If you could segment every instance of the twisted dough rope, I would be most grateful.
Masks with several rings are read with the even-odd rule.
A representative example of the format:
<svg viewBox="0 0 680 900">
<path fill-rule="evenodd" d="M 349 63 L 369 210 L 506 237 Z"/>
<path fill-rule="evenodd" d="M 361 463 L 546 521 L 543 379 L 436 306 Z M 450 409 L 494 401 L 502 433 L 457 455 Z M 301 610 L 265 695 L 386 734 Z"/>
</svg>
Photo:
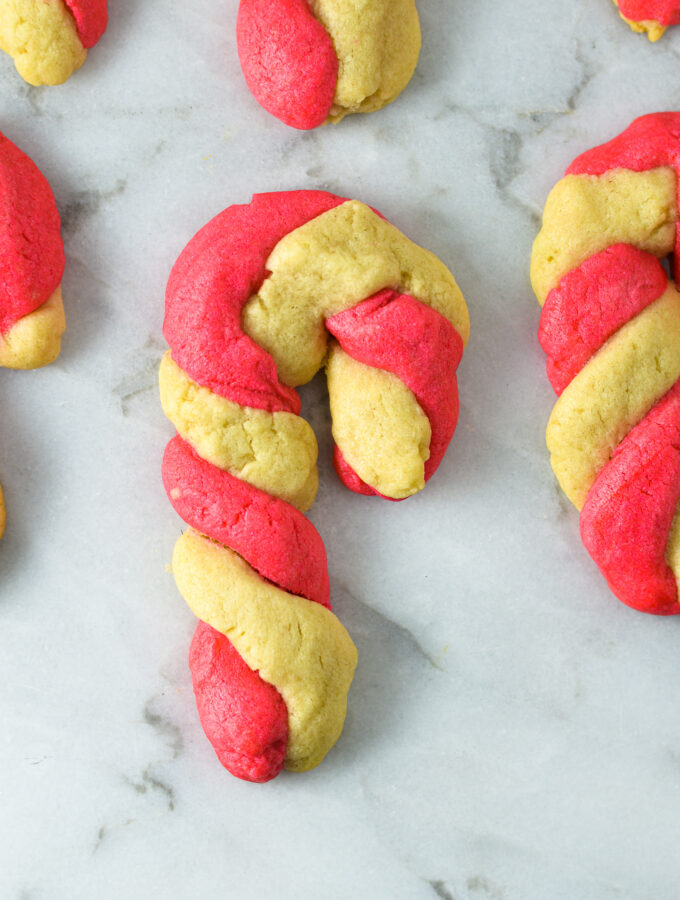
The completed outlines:
<svg viewBox="0 0 680 900">
<path fill-rule="evenodd" d="M 248 206 L 233 206 L 216 217 L 193 238 L 174 266 L 168 283 L 164 332 L 170 348 L 160 368 L 161 403 L 179 433 L 168 445 L 163 463 L 163 481 L 173 507 L 191 527 L 176 543 L 172 567 L 177 586 L 200 621 L 191 645 L 190 663 L 200 720 L 223 765 L 240 778 L 266 782 L 284 767 L 297 772 L 315 767 L 337 740 L 344 722 L 347 695 L 356 663 L 356 649 L 330 608 L 325 549 L 318 533 L 302 513 L 312 505 L 317 489 L 317 444 L 312 430 L 300 415 L 300 400 L 294 388 L 308 381 L 326 364 L 338 474 L 351 489 L 401 500 L 421 489 L 434 472 L 455 429 L 458 409 L 456 371 L 469 330 L 466 305 L 452 275 L 433 255 L 414 244 L 367 206 L 315 190 L 256 195 Z"/>
<path fill-rule="evenodd" d="M 253 0 L 241 0 L 237 22 L 237 39 L 240 62 L 248 86 L 259 103 L 286 124 L 299 129 L 311 129 L 328 122 L 339 122 L 346 114 L 378 110 L 394 100 L 408 84 L 415 70 L 421 46 L 420 26 L 414 0 Z"/>
<path fill-rule="evenodd" d="M 621 16 L 630 26 L 633 30 L 639 33 L 646 33 L 652 42 L 659 40 L 669 26 L 680 24 L 680 0 L 613 0 L 619 9 Z"/>
<path fill-rule="evenodd" d="M 657 259 L 676 251 L 674 259 L 676 281 L 680 272 L 680 258 L 677 254 L 678 172 L 680 165 L 680 113 L 665 113 L 641 117 L 615 139 L 578 157 L 550 194 L 532 256 L 532 284 L 543 309 L 538 337 L 548 356 L 548 375 L 559 397 L 546 431 L 552 466 L 565 493 L 581 512 L 581 532 L 584 544 L 621 601 L 639 610 L 663 615 L 677 614 L 680 571 L 680 394 L 680 296 Z"/>
<path fill-rule="evenodd" d="M 0 48 L 13 58 L 18 72 L 24 80 L 33 85 L 54 85 L 64 83 L 85 61 L 87 50 L 96 44 L 106 29 L 108 19 L 107 0 L 0 0 Z"/>
<path fill-rule="evenodd" d="M 30 369 L 46 365 L 54 361 L 60 352 L 60 340 L 65 324 L 60 284 L 64 268 L 64 252 L 60 232 L 60 220 L 53 194 L 47 181 L 34 163 L 4 136 L 0 135 L 0 366 L 18 369 Z M 5 508 L 3 495 L 0 488 L 0 537 L 5 527 Z"/>
</svg>

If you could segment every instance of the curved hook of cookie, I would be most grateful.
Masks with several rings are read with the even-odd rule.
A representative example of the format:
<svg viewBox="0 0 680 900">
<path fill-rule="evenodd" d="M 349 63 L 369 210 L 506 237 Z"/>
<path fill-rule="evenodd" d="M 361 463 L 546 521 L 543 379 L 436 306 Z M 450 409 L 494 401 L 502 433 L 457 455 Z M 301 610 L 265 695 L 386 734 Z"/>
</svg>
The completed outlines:
<svg viewBox="0 0 680 900">
<path fill-rule="evenodd" d="M 663 35 L 668 27 L 680 24 L 680 0 L 613 0 L 619 11 L 621 17 L 636 33 L 646 33 L 650 41 L 654 42 L 659 40 Z"/>
<path fill-rule="evenodd" d="M 107 0 L 1 0 L 0 5 L 0 48 L 11 56 L 21 77 L 33 86 L 62 84 L 84 63 L 88 49 L 95 45 L 107 26 Z"/>
<path fill-rule="evenodd" d="M 546 201 L 542 228 L 534 244 L 531 275 L 535 293 L 543 306 L 539 337 L 548 358 L 547 373 L 559 397 L 549 421 L 546 436 L 553 468 L 565 493 L 581 512 L 581 533 L 586 547 L 620 600 L 638 610 L 662 615 L 679 614 L 680 551 L 680 295 L 658 260 L 673 253 L 676 281 L 678 276 L 678 174 L 680 170 L 680 113 L 642 116 L 617 138 L 578 157 Z"/>
<path fill-rule="evenodd" d="M 356 651 L 346 631 L 330 610 L 326 557 L 321 538 L 302 512 L 311 506 L 318 488 L 316 439 L 300 413 L 300 400 L 294 388 L 311 380 L 321 367 L 326 366 L 339 474 L 352 489 L 400 500 L 420 490 L 437 467 L 455 427 L 458 409 L 456 371 L 469 330 L 468 310 L 450 271 L 434 256 L 411 242 L 368 206 L 318 191 L 256 195 L 248 206 L 231 207 L 203 228 L 180 255 L 168 283 L 164 332 L 170 346 L 160 370 L 161 403 L 179 434 L 168 446 L 163 463 L 163 481 L 173 507 L 192 529 L 179 540 L 172 567 L 180 591 L 200 620 L 191 648 L 190 661 L 200 720 L 222 763 L 237 777 L 266 782 L 284 767 L 301 772 L 318 764 L 338 738 L 344 721 L 347 694 L 356 662 Z"/>
<path fill-rule="evenodd" d="M 420 26 L 414 0 L 373 0 L 362 5 L 360 15 L 354 0 L 241 0 L 237 22 L 237 40 L 240 63 L 248 86 L 259 104 L 286 124 L 299 129 L 311 129 L 328 122 L 338 122 L 347 114 L 375 111 L 392 102 L 408 84 L 415 70 L 421 46 Z"/>
</svg>

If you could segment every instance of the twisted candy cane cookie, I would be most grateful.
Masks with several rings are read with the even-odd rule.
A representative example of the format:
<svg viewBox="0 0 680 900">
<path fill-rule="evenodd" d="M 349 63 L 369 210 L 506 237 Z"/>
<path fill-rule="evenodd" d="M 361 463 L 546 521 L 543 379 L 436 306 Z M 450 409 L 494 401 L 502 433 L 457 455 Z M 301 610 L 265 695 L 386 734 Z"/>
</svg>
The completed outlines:
<svg viewBox="0 0 680 900">
<path fill-rule="evenodd" d="M 651 41 L 658 41 L 664 33 L 667 27 L 680 23 L 680 0 L 613 0 L 619 9 L 621 16 L 630 26 L 633 30 L 639 33 L 646 33 Z"/>
<path fill-rule="evenodd" d="M 241 0 L 237 19 L 237 39 L 240 62 L 248 86 L 259 103 L 286 124 L 301 129 L 311 129 L 328 122 L 339 122 L 346 114 L 378 110 L 394 100 L 408 84 L 416 67 L 421 45 L 420 26 L 414 0 Z"/>
<path fill-rule="evenodd" d="M 11 56 L 21 77 L 31 85 L 54 85 L 64 83 L 85 61 L 87 50 L 97 43 L 107 27 L 107 0 L 0 0 L 0 48 Z"/>
<path fill-rule="evenodd" d="M 639 610 L 664 615 L 679 613 L 678 582 L 680 575 L 680 389 L 680 295 L 658 260 L 674 252 L 675 280 L 680 273 L 680 257 L 677 253 L 678 173 L 680 166 L 680 113 L 663 113 L 638 118 L 621 136 L 578 157 L 551 193 L 544 210 L 543 225 L 534 245 L 531 274 L 534 289 L 543 309 L 538 337 L 548 357 L 548 376 L 559 397 L 546 432 L 554 471 L 566 495 L 581 511 L 581 534 L 586 547 L 621 601 Z"/>
<path fill-rule="evenodd" d="M 65 324 L 60 284 L 64 268 L 64 252 L 60 232 L 60 220 L 53 194 L 47 181 L 32 161 L 0 133 L 0 366 L 19 369 L 29 369 L 44 366 L 54 361 L 60 352 L 60 340 Z M 4 502 L 0 491 L 0 535 L 4 529 L 5 519 Z"/>
<path fill-rule="evenodd" d="M 400 500 L 420 490 L 436 470 L 455 428 L 458 409 L 456 371 L 470 327 L 465 302 L 450 272 L 431 254 L 415 245 L 368 207 L 321 191 L 257 194 L 248 206 L 231 206 L 202 229 L 179 256 L 168 281 L 164 332 L 170 347 L 160 368 L 161 403 L 179 434 L 168 444 L 163 463 L 163 482 L 173 507 L 191 527 L 177 542 L 172 567 L 178 588 L 200 621 L 191 647 L 190 664 L 201 723 L 221 761 L 234 775 L 252 781 L 268 781 L 283 767 L 299 772 L 316 766 L 337 740 L 345 719 L 346 699 L 357 659 L 351 638 L 330 609 L 326 553 L 320 536 L 303 514 L 313 503 L 318 485 L 316 438 L 300 414 L 300 400 L 294 388 L 311 380 L 322 365 L 326 366 L 339 476 L 353 490 Z"/>
</svg>

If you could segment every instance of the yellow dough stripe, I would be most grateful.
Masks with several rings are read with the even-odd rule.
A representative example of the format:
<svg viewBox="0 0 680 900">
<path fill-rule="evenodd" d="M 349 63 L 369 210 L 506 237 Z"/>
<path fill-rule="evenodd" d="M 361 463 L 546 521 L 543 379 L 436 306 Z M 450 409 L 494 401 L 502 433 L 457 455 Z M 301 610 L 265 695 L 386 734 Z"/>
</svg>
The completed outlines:
<svg viewBox="0 0 680 900">
<path fill-rule="evenodd" d="M 318 451 L 315 433 L 303 418 L 288 412 L 269 412 L 239 405 L 194 382 L 172 359 L 168 350 L 162 359 L 159 373 L 160 395 L 163 411 L 181 435 L 203 459 L 262 490 L 289 502 L 303 512 L 310 508 L 316 496 L 318 477 L 316 465 Z"/>
<path fill-rule="evenodd" d="M 680 295 L 670 283 L 663 295 L 626 324 L 599 350 L 562 393 L 551 415 L 546 435 L 552 466 L 564 493 L 580 510 L 599 472 L 610 459 L 616 447 L 631 429 L 673 385 L 680 376 Z"/>
<path fill-rule="evenodd" d="M 360 0 L 309 0 L 314 15 L 323 24 L 333 43 L 339 64 L 337 85 L 329 117 L 330 121 L 337 122 L 350 113 L 367 113 L 381 108 L 396 98 L 410 81 L 416 66 L 421 46 L 421 37 L 419 21 L 414 0 L 374 0 L 370 3 Z"/>
<path fill-rule="evenodd" d="M 677 218 L 677 179 L 673 169 L 663 167 L 641 172 L 617 169 L 600 176 L 568 175 L 559 182 L 550 193 L 545 206 L 542 228 L 534 242 L 531 267 L 531 282 L 540 304 L 544 304 L 550 291 L 557 286 L 562 277 L 590 257 L 617 243 L 627 243 L 662 258 L 673 251 Z"/>
<path fill-rule="evenodd" d="M 430 455 L 431 425 L 414 395 L 396 375 L 360 363 L 344 352 L 336 343 L 332 342 L 326 365 L 326 371 L 334 440 L 341 449 L 344 458 L 364 482 L 376 488 L 382 494 L 393 499 L 404 499 L 422 490 L 425 486 L 424 467 Z"/>
<path fill-rule="evenodd" d="M 61 336 L 65 329 L 65 317 L 60 286 L 45 303 L 32 312 L 18 319 L 5 335 L 0 336 L 0 366 L 15 369 L 32 369 L 51 364 L 58 357 L 61 347 Z"/>
<path fill-rule="evenodd" d="M 357 661 L 357 652 L 348 634 L 335 615 L 319 604 L 290 594 L 265 581 L 240 556 L 189 529 L 177 542 L 173 556 L 172 568 L 179 590 L 196 616 L 227 636 L 247 664 L 267 682 L 277 687 L 288 708 L 289 737 L 285 767 L 292 771 L 305 771 L 318 765 L 339 737 L 345 720 L 347 696 Z"/>
<path fill-rule="evenodd" d="M 0 48 L 11 56 L 21 77 L 31 85 L 56 85 L 65 82 L 83 63 L 87 55 L 78 35 L 75 22 L 70 12 L 62 0 L 0 0 Z"/>
</svg>

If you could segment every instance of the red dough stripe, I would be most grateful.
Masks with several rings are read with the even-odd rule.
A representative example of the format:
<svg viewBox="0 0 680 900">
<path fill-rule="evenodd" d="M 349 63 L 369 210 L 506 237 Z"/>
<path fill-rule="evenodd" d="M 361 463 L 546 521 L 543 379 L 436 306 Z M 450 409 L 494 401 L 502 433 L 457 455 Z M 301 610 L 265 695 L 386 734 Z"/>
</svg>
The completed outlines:
<svg viewBox="0 0 680 900">
<path fill-rule="evenodd" d="M 615 138 L 578 156 L 568 168 L 566 174 L 579 174 L 600 175 L 617 168 L 624 168 L 639 172 L 662 166 L 672 166 L 677 172 L 680 167 L 680 113 L 655 113 L 638 118 L 623 132 Z"/>
<path fill-rule="evenodd" d="M 296 391 L 279 383 L 272 357 L 242 331 L 241 312 L 248 300 L 260 287 L 266 276 L 266 261 L 277 243 L 291 231 L 344 202 L 342 198 L 318 190 L 255 195 L 249 205 L 232 206 L 211 220 L 188 244 L 173 267 L 167 287 L 164 335 L 171 348 L 174 361 L 195 381 L 216 393 L 244 406 L 274 411 L 300 412 L 300 401 Z"/>
<path fill-rule="evenodd" d="M 658 22 L 665 26 L 680 24 L 680 0 L 618 0 L 618 5 L 621 13 L 628 19 L 635 22 L 650 20 Z"/>
<path fill-rule="evenodd" d="M 664 293 L 668 279 L 659 261 L 652 255 L 626 244 L 617 244 L 586 260 L 582 265 L 566 274 L 548 296 L 542 312 L 539 330 L 539 341 L 547 356 L 547 375 L 558 396 L 600 347 L 623 325 Z"/>
<path fill-rule="evenodd" d="M 262 491 L 203 460 L 182 437 L 177 436 L 167 445 L 162 466 L 163 483 L 172 505 L 183 520 L 200 532 L 228 546 L 241 556 L 263 577 L 290 593 L 305 597 L 330 609 L 329 584 L 326 553 L 321 537 L 308 519 L 291 505 Z"/>
<path fill-rule="evenodd" d="M 669 532 L 680 497 L 680 381 L 627 436 L 617 449 L 612 459 L 600 474 L 589 494 L 581 514 L 580 527 L 584 544 L 620 600 L 637 610 L 663 615 L 680 614 L 676 580 L 665 560 Z"/>
<path fill-rule="evenodd" d="M 60 284 L 64 270 L 65 260 L 60 230 L 60 220 L 53 194 L 49 184 L 32 160 L 0 133 L 0 334 L 4 334 L 22 317 L 32 312 L 48 300 Z"/>
<path fill-rule="evenodd" d="M 73 16 L 81 43 L 85 49 L 90 49 L 99 41 L 106 29 L 108 22 L 107 0 L 65 0 L 65 4 Z"/>
<path fill-rule="evenodd" d="M 279 774 L 284 764 L 288 738 L 288 712 L 284 701 L 275 687 L 262 680 L 258 674 L 250 669 L 226 637 L 203 622 L 199 622 L 191 644 L 189 661 L 199 717 L 201 724 L 221 763 L 237 777 L 256 783 L 267 782 Z"/>
<path fill-rule="evenodd" d="M 430 456 L 425 465 L 425 481 L 429 480 L 439 466 L 456 428 L 459 406 L 456 373 L 464 348 L 462 339 L 453 326 L 435 310 L 410 296 L 386 289 L 352 308 L 327 319 L 326 326 L 346 353 L 361 363 L 393 373 L 412 391 L 431 424 Z M 348 464 L 336 446 L 335 451 L 335 466 L 340 478 L 350 489 L 363 494 L 378 494 L 375 490 L 364 483 Z"/>
<path fill-rule="evenodd" d="M 239 57 L 244 77 L 253 95 L 262 106 L 286 124 L 299 129 L 312 129 L 322 124 L 330 114 L 338 78 L 338 59 L 331 39 L 321 23 L 315 18 L 306 0 L 241 0 L 237 21 L 237 41 Z"/>
</svg>

